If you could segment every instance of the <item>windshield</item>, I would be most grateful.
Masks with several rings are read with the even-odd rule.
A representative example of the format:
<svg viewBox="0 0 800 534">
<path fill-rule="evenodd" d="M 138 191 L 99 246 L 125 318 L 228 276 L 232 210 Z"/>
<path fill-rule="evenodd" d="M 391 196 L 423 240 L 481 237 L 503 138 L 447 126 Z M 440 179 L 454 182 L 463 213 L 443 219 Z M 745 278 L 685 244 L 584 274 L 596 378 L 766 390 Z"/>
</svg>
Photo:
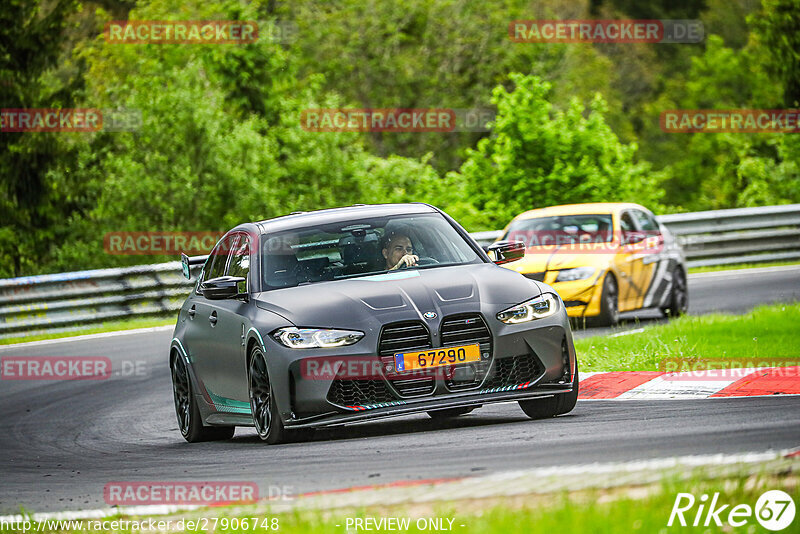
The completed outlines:
<svg viewBox="0 0 800 534">
<path fill-rule="evenodd" d="M 528 248 L 542 246 L 556 246 L 570 244 L 601 243 L 611 242 L 613 237 L 612 218 L 610 214 L 585 214 L 583 215 L 572 215 L 556 216 L 517 220 L 512 222 L 504 238 L 506 240 L 524 242 Z"/>
<path fill-rule="evenodd" d="M 439 213 L 408 216 L 375 217 L 301 228 L 286 232 L 262 236 L 262 265 L 264 288 L 268 290 L 339 279 L 359 277 L 380 273 L 482 262 L 481 258 L 456 230 Z"/>
</svg>

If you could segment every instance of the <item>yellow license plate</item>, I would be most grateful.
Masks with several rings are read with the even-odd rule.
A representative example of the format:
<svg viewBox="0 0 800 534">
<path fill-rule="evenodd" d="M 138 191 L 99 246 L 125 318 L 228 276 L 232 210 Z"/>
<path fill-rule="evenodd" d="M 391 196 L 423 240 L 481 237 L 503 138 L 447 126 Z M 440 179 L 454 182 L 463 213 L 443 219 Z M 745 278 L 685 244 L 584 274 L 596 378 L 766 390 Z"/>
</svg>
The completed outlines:
<svg viewBox="0 0 800 534">
<path fill-rule="evenodd" d="M 431 349 L 426 350 L 395 354 L 395 367 L 398 372 L 405 372 L 414 370 L 456 365 L 466 363 L 480 361 L 481 357 L 479 344 Z"/>
</svg>

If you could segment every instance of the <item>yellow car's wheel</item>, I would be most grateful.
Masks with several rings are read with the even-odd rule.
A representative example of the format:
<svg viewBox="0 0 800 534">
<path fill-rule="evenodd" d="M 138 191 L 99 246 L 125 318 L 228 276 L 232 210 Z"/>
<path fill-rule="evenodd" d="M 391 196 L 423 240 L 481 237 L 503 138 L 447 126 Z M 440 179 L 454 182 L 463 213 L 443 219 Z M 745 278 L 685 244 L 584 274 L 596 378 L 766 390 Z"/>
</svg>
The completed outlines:
<svg viewBox="0 0 800 534">
<path fill-rule="evenodd" d="M 613 274 L 609 271 L 604 279 L 600 305 L 600 314 L 596 317 L 589 319 L 588 323 L 592 326 L 612 326 L 617 324 L 619 320 L 619 299 L 617 282 Z"/>
<path fill-rule="evenodd" d="M 688 306 L 688 294 L 686 280 L 684 275 L 679 267 L 673 274 L 673 286 L 671 290 L 670 299 L 668 305 L 661 309 L 665 316 L 671 318 L 680 316 L 686 313 Z"/>
</svg>

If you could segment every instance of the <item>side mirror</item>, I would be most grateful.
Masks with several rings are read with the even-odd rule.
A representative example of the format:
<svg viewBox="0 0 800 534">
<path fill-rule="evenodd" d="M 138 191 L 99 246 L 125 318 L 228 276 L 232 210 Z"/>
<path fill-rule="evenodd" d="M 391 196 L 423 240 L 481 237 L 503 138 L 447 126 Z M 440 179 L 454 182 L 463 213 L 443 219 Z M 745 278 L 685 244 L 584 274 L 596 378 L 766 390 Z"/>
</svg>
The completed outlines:
<svg viewBox="0 0 800 534">
<path fill-rule="evenodd" d="M 623 234 L 623 245 L 629 245 L 638 243 L 644 240 L 646 236 L 644 233 L 635 231 L 624 231 Z"/>
<path fill-rule="evenodd" d="M 246 278 L 241 277 L 223 276 L 203 282 L 200 286 L 203 296 L 211 300 L 218 300 L 234 298 L 242 294 L 239 289 L 239 283 L 246 282 Z"/>
<path fill-rule="evenodd" d="M 208 257 L 207 255 L 201 256 L 188 257 L 185 253 L 181 253 L 181 261 L 183 274 L 186 279 L 189 280 L 191 279 L 191 268 L 195 266 L 202 265 L 205 263 Z"/>
<path fill-rule="evenodd" d="M 525 244 L 521 242 L 503 241 L 498 241 L 486 247 L 485 250 L 495 264 L 503 264 L 515 261 L 524 257 L 526 248 Z"/>
</svg>

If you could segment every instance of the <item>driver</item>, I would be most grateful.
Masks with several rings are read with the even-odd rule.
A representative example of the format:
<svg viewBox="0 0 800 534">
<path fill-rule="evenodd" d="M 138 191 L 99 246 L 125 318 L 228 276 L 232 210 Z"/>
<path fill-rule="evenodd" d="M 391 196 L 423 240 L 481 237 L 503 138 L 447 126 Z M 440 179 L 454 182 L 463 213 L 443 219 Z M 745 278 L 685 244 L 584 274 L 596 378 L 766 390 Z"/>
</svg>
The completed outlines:
<svg viewBox="0 0 800 534">
<path fill-rule="evenodd" d="M 386 270 L 394 270 L 414 266 L 418 263 L 419 257 L 413 254 L 414 251 L 412 243 L 409 237 L 403 233 L 397 232 L 389 235 L 385 242 L 382 254 L 386 261 Z"/>
</svg>

